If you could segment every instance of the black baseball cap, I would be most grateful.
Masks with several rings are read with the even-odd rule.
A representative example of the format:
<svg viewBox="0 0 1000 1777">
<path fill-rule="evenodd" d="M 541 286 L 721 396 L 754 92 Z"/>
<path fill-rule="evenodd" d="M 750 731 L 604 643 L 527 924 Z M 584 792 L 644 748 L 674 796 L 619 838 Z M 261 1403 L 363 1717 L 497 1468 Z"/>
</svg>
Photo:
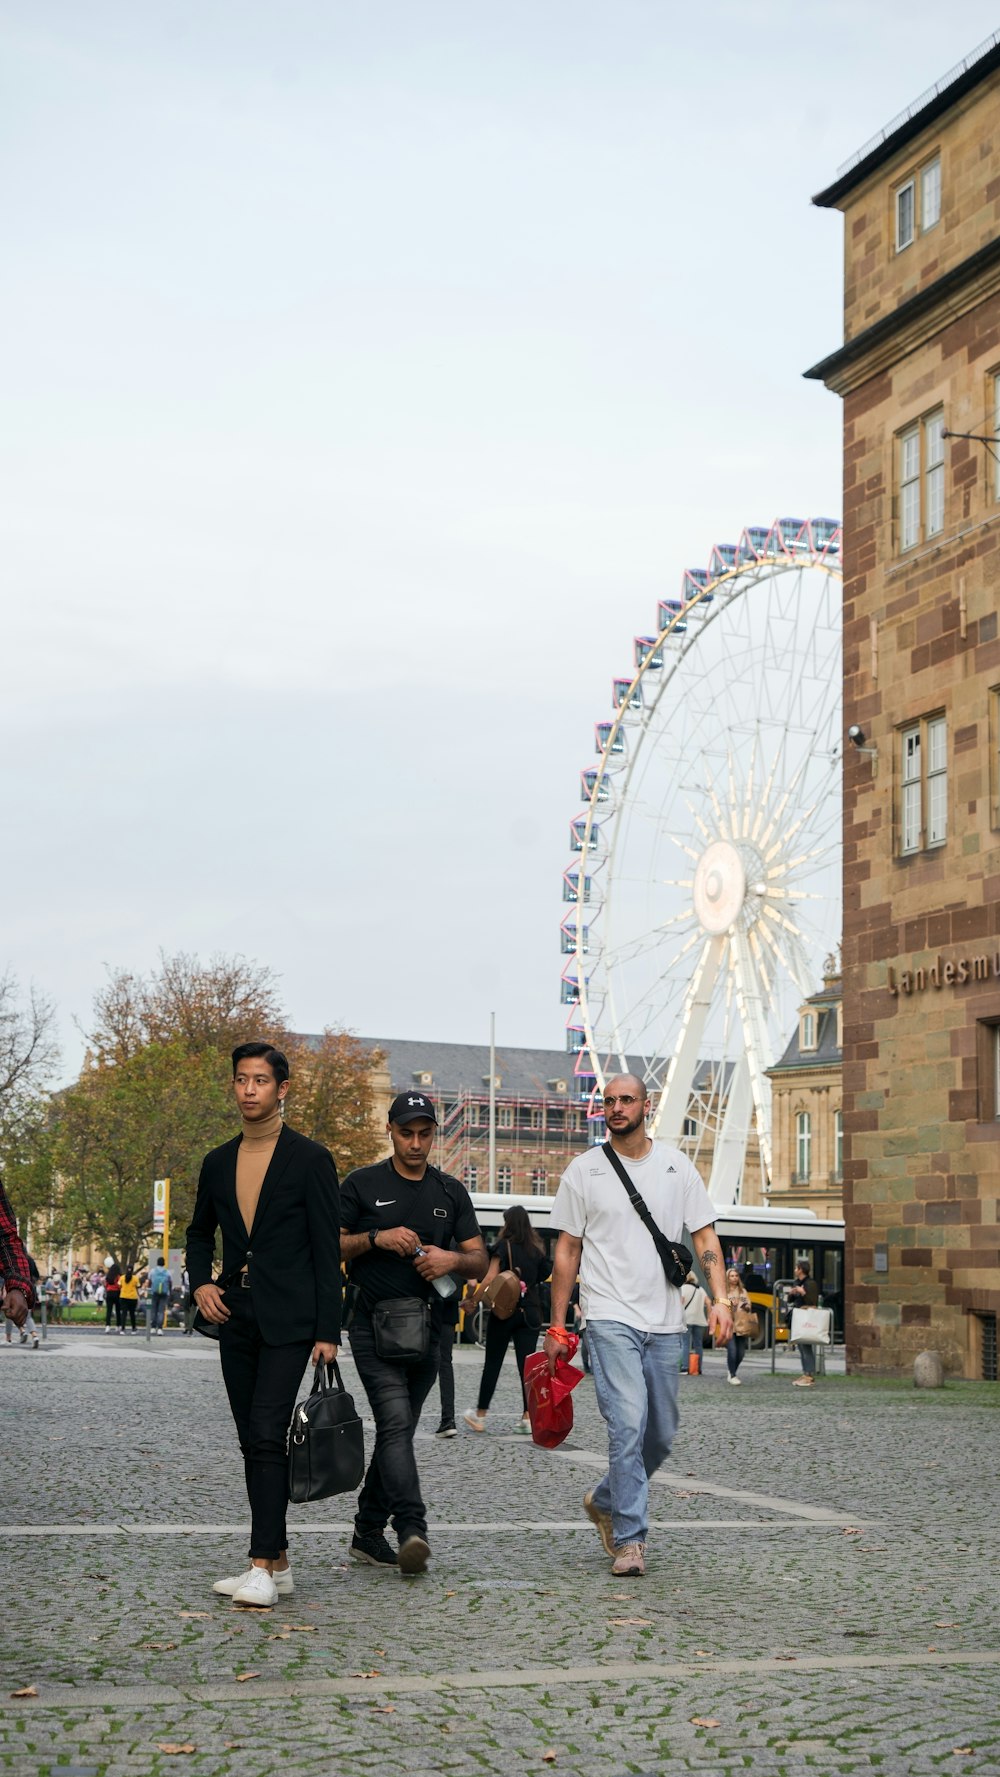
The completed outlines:
<svg viewBox="0 0 1000 1777">
<path fill-rule="evenodd" d="M 403 1126 L 421 1118 L 436 1124 L 437 1120 L 433 1102 L 419 1092 L 399 1093 L 391 1104 L 388 1115 L 388 1122 Z"/>
</svg>

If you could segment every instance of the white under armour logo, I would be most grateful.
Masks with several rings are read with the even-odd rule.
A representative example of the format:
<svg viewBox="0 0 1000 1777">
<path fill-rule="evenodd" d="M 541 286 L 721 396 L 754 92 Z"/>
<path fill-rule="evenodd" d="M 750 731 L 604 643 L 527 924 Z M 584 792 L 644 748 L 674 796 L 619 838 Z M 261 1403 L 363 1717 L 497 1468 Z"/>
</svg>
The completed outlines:
<svg viewBox="0 0 1000 1777">
<path fill-rule="evenodd" d="M 422 1107 L 425 1103 L 425 1100 L 419 1096 L 416 1097 L 410 1096 L 407 1101 L 410 1106 L 418 1105 Z"/>
</svg>

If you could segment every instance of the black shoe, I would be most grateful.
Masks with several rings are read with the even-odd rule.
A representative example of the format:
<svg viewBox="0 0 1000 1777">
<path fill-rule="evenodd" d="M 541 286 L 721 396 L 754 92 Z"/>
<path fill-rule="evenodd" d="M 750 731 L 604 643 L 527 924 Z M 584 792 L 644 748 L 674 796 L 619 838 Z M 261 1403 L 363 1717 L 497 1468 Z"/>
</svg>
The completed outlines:
<svg viewBox="0 0 1000 1777">
<path fill-rule="evenodd" d="M 454 1419 L 442 1419 L 436 1431 L 435 1435 L 440 1437 L 451 1438 L 458 1436 L 457 1427 Z"/>
<path fill-rule="evenodd" d="M 362 1536 L 355 1532 L 348 1552 L 355 1560 L 377 1566 L 397 1566 L 397 1556 L 384 1535 L 380 1533 Z"/>
<path fill-rule="evenodd" d="M 429 1545 L 424 1536 L 414 1532 L 401 1540 L 398 1558 L 399 1569 L 404 1575 L 413 1576 L 425 1572 L 430 1554 Z"/>
</svg>

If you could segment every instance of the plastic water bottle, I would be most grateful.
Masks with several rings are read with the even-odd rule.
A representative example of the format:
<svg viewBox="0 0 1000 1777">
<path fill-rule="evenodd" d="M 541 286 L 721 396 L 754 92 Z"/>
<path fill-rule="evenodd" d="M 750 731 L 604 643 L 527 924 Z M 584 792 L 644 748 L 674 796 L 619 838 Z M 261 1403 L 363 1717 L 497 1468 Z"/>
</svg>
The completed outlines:
<svg viewBox="0 0 1000 1777">
<path fill-rule="evenodd" d="M 431 1280 L 434 1288 L 442 1299 L 447 1299 L 455 1295 L 458 1287 L 454 1277 L 449 1273 Z M 419 1246 L 413 1256 L 424 1256 L 426 1250 Z"/>
</svg>

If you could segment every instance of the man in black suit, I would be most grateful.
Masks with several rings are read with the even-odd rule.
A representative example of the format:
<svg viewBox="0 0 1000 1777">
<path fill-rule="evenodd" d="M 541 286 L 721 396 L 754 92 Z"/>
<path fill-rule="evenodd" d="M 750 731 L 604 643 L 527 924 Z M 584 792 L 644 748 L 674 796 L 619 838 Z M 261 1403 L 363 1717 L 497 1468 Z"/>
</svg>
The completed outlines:
<svg viewBox="0 0 1000 1777">
<path fill-rule="evenodd" d="M 249 1572 L 217 1582 L 214 1589 L 246 1607 L 267 1608 L 294 1589 L 288 1560 L 285 1518 L 287 1503 L 286 1434 L 307 1360 L 333 1362 L 339 1345 L 342 1296 L 339 1237 L 340 1207 L 337 1173 L 330 1152 L 284 1125 L 280 1109 L 289 1087 L 289 1065 L 283 1053 L 266 1042 L 249 1042 L 233 1050 L 234 1093 L 243 1121 L 242 1134 L 206 1155 L 185 1246 L 192 1293 L 204 1319 L 219 1326 L 222 1370 L 243 1456 L 252 1518 Z M 218 1283 L 211 1281 L 216 1229 L 222 1232 L 222 1272 Z"/>
</svg>

